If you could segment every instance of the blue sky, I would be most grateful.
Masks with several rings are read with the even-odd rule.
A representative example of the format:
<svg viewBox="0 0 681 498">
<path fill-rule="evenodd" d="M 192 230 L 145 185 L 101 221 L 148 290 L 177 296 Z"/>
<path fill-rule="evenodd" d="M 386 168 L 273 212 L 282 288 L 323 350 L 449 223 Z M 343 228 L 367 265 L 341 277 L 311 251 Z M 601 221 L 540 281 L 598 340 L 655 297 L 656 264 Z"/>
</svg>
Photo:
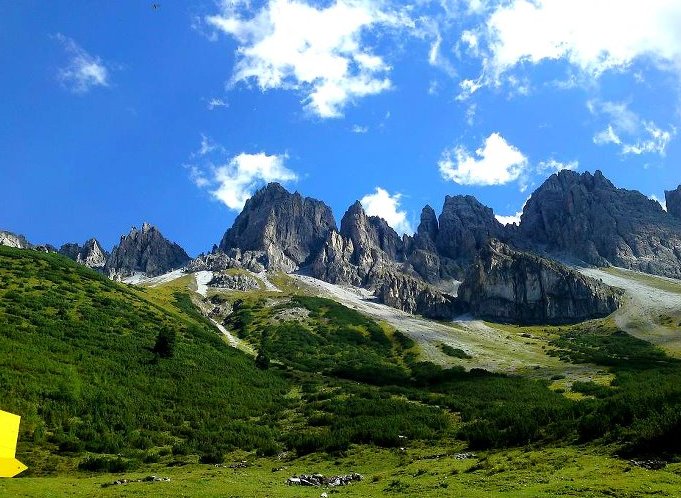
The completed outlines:
<svg viewBox="0 0 681 498">
<path fill-rule="evenodd" d="M 516 215 L 531 192 L 550 174 L 564 167 L 588 172 L 599 168 L 617 185 L 663 199 L 665 190 L 681 184 L 681 29 L 681 5 L 678 1 L 528 0 L 422 0 L 410 3 L 375 0 L 299 0 L 174 2 L 108 1 L 80 2 L 0 1 L 0 140 L 1 228 L 25 234 L 32 242 L 60 244 L 96 236 L 108 249 L 132 226 L 149 220 L 194 255 L 217 243 L 251 193 L 268 181 L 281 181 L 287 188 L 327 201 L 338 220 L 349 205 L 359 198 L 369 213 L 384 216 L 399 233 L 414 230 L 426 202 L 439 212 L 446 194 L 472 194 L 502 217 Z"/>
</svg>

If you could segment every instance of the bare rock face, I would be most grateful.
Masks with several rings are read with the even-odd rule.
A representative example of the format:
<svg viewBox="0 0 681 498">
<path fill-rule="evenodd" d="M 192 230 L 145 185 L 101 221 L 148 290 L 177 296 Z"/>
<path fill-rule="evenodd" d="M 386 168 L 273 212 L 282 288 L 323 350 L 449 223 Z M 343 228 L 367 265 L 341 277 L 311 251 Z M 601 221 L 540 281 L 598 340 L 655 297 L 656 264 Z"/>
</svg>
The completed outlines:
<svg viewBox="0 0 681 498">
<path fill-rule="evenodd" d="M 546 179 L 543 185 L 532 194 L 523 211 L 519 232 L 521 245 L 552 254 L 565 254 L 599 266 L 610 264 L 649 273 L 677 278 L 681 277 L 681 221 L 666 213 L 657 202 L 649 199 L 639 192 L 617 188 L 598 171 L 592 175 L 588 172 L 581 174 L 565 170 Z"/>
<path fill-rule="evenodd" d="M 492 210 L 485 206 L 471 196 L 446 196 L 442 212 L 438 221 L 438 230 L 435 242 L 441 261 L 441 268 L 440 272 L 442 277 L 453 277 L 460 280 L 465 273 L 466 269 L 474 260 L 479 250 L 486 245 L 491 238 L 495 238 L 503 240 L 507 238 L 506 228 L 497 221 Z"/>
<path fill-rule="evenodd" d="M 381 218 L 367 216 L 360 203 L 356 202 L 346 212 L 341 223 L 341 232 L 332 231 L 321 249 L 309 267 L 312 276 L 332 283 L 359 286 L 372 290 L 380 302 L 401 310 L 434 318 L 451 318 L 455 313 L 454 298 L 440 292 L 429 285 L 411 271 L 410 267 L 404 260 L 404 242 L 391 227 Z"/>
<path fill-rule="evenodd" d="M 242 291 L 256 290 L 260 289 L 260 285 L 257 279 L 249 275 L 240 273 L 235 274 L 223 273 L 214 273 L 213 277 L 210 282 L 209 281 L 207 286 Z"/>
<path fill-rule="evenodd" d="M 58 252 L 63 255 L 83 265 L 96 270 L 103 271 L 109 254 L 102 248 L 100 243 L 94 238 L 85 242 L 82 247 L 75 243 L 69 243 L 62 245 Z"/>
<path fill-rule="evenodd" d="M 453 296 L 439 291 L 421 280 L 405 273 L 393 271 L 387 271 L 376 278 L 375 293 L 378 300 L 384 304 L 413 314 L 417 314 L 434 319 L 450 319 L 466 310 L 465 306 Z"/>
<path fill-rule="evenodd" d="M 509 230 L 497 221 L 492 210 L 480 203 L 473 196 L 446 196 L 442 212 L 438 220 L 431 206 L 424 207 L 418 229 L 407 249 L 407 259 L 415 271 L 426 281 L 435 284 L 444 281 L 461 280 L 480 249 L 492 238 L 507 240 L 510 235 Z"/>
<path fill-rule="evenodd" d="M 128 235 L 121 236 L 119 245 L 114 247 L 105 265 L 106 272 L 112 277 L 123 277 L 138 273 L 143 273 L 151 278 L 185 266 L 190 260 L 189 256 L 178 244 L 168 241 L 157 228 L 145 222 L 140 230 L 133 226 Z"/>
<path fill-rule="evenodd" d="M 5 231 L 0 230 L 0 245 L 16 248 L 25 249 L 29 249 L 34 247 L 23 235 L 18 235 L 11 232 Z"/>
<path fill-rule="evenodd" d="M 243 252 L 239 249 L 231 249 L 226 253 L 218 250 L 209 254 L 202 254 L 187 264 L 187 271 L 191 272 L 204 271 L 220 271 L 233 268 L 241 268 L 246 269 L 255 273 L 259 273 L 266 270 L 267 256 L 264 251 L 245 251 Z"/>
<path fill-rule="evenodd" d="M 458 297 L 469 309 L 474 316 L 497 321 L 527 324 L 552 324 L 573 323 L 609 315 L 621 305 L 621 292 L 594 279 L 583 275 L 559 263 L 529 253 L 517 251 L 498 241 L 492 241 L 481 252 L 460 287 Z"/>
<path fill-rule="evenodd" d="M 665 196 L 667 211 L 669 214 L 681 220 L 681 184 L 675 190 L 669 191 L 665 191 Z"/>
<path fill-rule="evenodd" d="M 303 197 L 297 193 L 291 194 L 278 183 L 271 183 L 254 194 L 247 202 L 231 228 L 226 232 L 218 248 L 226 253 L 231 249 L 239 249 L 243 251 L 261 251 L 264 255 L 264 264 L 266 268 L 287 271 L 293 271 L 312 260 L 324 243 L 330 231 L 337 228 L 330 208 L 322 202 L 308 197 Z"/>
</svg>

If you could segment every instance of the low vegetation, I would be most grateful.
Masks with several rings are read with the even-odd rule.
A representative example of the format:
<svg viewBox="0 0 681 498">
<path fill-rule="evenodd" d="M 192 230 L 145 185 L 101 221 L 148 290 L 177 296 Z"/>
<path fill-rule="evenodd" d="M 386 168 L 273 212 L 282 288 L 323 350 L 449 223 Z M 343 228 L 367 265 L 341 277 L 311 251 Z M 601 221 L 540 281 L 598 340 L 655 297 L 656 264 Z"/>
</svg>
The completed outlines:
<svg viewBox="0 0 681 498">
<path fill-rule="evenodd" d="M 229 347 L 211 323 L 197 311 L 184 281 L 162 287 L 142 289 L 115 283 L 60 256 L 0 247 L 0 408 L 22 414 L 19 458 L 30 466 L 29 475 L 74 472 L 128 472 L 156 465 L 219 464 L 233 452 L 264 457 L 325 452 L 340 460 L 353 451 L 383 451 L 375 448 L 440 447 L 446 455 L 456 451 L 511 451 L 519 447 L 540 451 L 586 443 L 614 454 L 678 458 L 681 437 L 681 363 L 650 344 L 623 333 L 608 319 L 532 333 L 546 343 L 546 352 L 569 364 L 594 363 L 608 370 L 614 378 L 609 386 L 586 380 L 564 384 L 579 400 L 550 388 L 551 381 L 567 381 L 558 374 L 544 380 L 458 367 L 447 369 L 420 360 L 417 344 L 404 334 L 330 300 L 298 294 L 296 288 L 280 294 L 261 291 L 211 295 L 212 302 L 232 309 L 224 325 L 258 352 L 255 358 Z M 383 493 L 409 494 L 416 489 L 398 474 L 377 480 Z M 490 474 L 499 464 L 490 459 L 478 460 L 460 472 Z M 443 353 L 463 360 L 470 357 L 464 350 L 442 344 Z"/>
</svg>

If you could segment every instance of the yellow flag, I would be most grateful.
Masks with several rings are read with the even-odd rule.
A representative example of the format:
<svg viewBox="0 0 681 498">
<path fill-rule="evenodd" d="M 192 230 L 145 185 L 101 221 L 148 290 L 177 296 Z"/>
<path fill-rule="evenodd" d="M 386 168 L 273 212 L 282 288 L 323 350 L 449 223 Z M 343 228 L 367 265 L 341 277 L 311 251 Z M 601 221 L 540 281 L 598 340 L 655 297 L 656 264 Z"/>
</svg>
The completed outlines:
<svg viewBox="0 0 681 498">
<path fill-rule="evenodd" d="M 0 410 L 0 477 L 13 477 L 28 468 L 15 458 L 16 448 L 18 437 L 20 420 L 20 416 Z"/>
</svg>

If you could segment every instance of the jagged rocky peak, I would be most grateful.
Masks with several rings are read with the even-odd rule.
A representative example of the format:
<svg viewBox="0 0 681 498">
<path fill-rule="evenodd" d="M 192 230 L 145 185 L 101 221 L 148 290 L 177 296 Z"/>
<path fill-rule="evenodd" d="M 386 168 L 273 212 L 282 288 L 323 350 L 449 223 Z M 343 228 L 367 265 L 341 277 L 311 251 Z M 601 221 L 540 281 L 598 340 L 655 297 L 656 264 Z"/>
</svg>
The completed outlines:
<svg viewBox="0 0 681 498">
<path fill-rule="evenodd" d="M 61 246 L 58 252 L 63 255 L 77 262 L 93 269 L 104 270 L 109 254 L 104 250 L 99 242 L 94 237 L 85 242 L 82 247 L 76 243 L 67 243 Z"/>
<path fill-rule="evenodd" d="M 606 285 L 598 280 L 586 276 L 559 263 L 530 253 L 517 251 L 498 241 L 492 240 L 480 253 L 460 287 L 458 296 L 468 307 L 473 315 L 486 319 L 525 324 L 550 324 L 573 323 L 606 316 L 615 311 L 621 304 L 621 291 Z"/>
<path fill-rule="evenodd" d="M 426 205 L 422 210 L 420 217 L 420 222 L 417 230 L 417 234 L 419 237 L 426 238 L 432 241 L 436 240 L 438 235 L 439 229 L 438 219 L 434 210 L 430 205 Z"/>
<path fill-rule="evenodd" d="M 341 221 L 340 234 L 350 240 L 353 244 L 357 255 L 368 255 L 373 250 L 380 249 L 390 260 L 397 260 L 402 257 L 403 249 L 403 241 L 395 231 L 384 219 L 377 216 L 367 216 L 360 202 L 356 201 L 346 212 Z"/>
<path fill-rule="evenodd" d="M 600 171 L 590 174 L 565 170 L 551 176 L 532 194 L 523 211 L 519 232 L 520 244 L 552 254 L 568 255 L 594 265 L 615 265 L 650 273 L 681 278 L 681 221 L 666 213 L 657 202 L 636 191 L 616 188 Z"/>
<path fill-rule="evenodd" d="M 243 251 L 257 251 L 263 253 L 261 258 L 266 268 L 292 271 L 311 261 L 321 248 L 327 238 L 329 232 L 337 228 L 331 209 L 321 201 L 289 192 L 278 183 L 270 183 L 252 196 L 246 203 L 243 210 L 237 217 L 232 227 L 226 231 L 218 248 L 225 253 L 234 248 Z"/>
<path fill-rule="evenodd" d="M 495 217 L 492 209 L 480 203 L 475 197 L 467 195 L 463 196 L 446 196 L 442 212 L 439 218 L 438 225 L 439 229 L 436 243 L 440 254 L 461 263 L 471 262 L 477 253 L 487 242 L 491 238 L 505 238 L 506 230 Z"/>
<path fill-rule="evenodd" d="M 666 202 L 667 212 L 676 218 L 681 219 L 681 184 L 675 190 L 665 191 L 665 198 Z"/>
<path fill-rule="evenodd" d="M 122 236 L 118 245 L 114 247 L 106 263 L 105 270 L 113 277 L 123 277 L 138 273 L 143 273 L 148 276 L 157 276 L 186 265 L 191 260 L 186 252 L 177 244 L 167 240 L 155 226 L 145 222 L 140 230 L 133 226 L 128 234 Z"/>
<path fill-rule="evenodd" d="M 0 245 L 5 246 L 23 249 L 28 249 L 33 248 L 33 245 L 22 235 L 15 234 L 11 232 L 7 231 L 0 230 Z"/>
</svg>

